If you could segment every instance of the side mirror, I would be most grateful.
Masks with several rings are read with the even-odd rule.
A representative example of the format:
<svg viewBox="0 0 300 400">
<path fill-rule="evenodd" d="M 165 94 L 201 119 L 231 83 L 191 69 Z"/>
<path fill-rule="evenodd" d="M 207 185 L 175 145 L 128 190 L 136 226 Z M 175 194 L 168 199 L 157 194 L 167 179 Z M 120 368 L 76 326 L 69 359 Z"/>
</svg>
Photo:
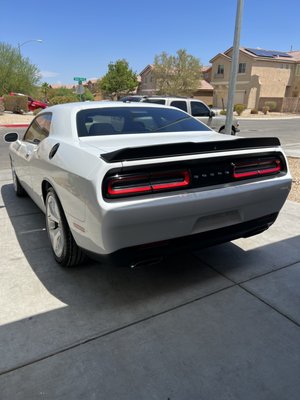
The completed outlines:
<svg viewBox="0 0 300 400">
<path fill-rule="evenodd" d="M 18 133 L 14 132 L 9 132 L 4 135 L 4 141 L 8 143 L 14 142 L 18 140 L 19 138 L 19 137 Z"/>
<path fill-rule="evenodd" d="M 211 118 L 215 116 L 216 115 L 215 112 L 211 110 L 209 115 Z"/>
</svg>

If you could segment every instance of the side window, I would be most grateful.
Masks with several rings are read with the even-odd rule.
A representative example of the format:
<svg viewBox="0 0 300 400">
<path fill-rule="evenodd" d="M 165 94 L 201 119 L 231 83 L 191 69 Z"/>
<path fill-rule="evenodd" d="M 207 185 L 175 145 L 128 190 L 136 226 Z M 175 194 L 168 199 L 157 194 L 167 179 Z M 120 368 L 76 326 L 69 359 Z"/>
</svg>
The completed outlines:
<svg viewBox="0 0 300 400">
<path fill-rule="evenodd" d="M 192 116 L 197 117 L 211 116 L 210 115 L 210 111 L 208 107 L 204 104 L 200 102 L 192 101 L 191 102 L 191 112 Z"/>
<path fill-rule="evenodd" d="M 187 105 L 186 101 L 184 101 L 180 100 L 182 101 L 175 100 L 177 101 L 173 101 L 169 104 L 172 106 L 180 109 L 187 112 Z"/>
<path fill-rule="evenodd" d="M 148 99 L 150 98 L 146 99 L 145 98 L 144 102 L 151 103 L 159 104 L 164 105 L 166 104 L 166 101 L 163 99 Z"/>
<path fill-rule="evenodd" d="M 28 142 L 37 143 L 41 142 L 44 139 L 49 136 L 50 127 L 51 123 L 52 115 L 51 113 L 46 113 L 44 114 L 39 116 L 35 118 L 25 134 L 23 140 Z"/>
</svg>

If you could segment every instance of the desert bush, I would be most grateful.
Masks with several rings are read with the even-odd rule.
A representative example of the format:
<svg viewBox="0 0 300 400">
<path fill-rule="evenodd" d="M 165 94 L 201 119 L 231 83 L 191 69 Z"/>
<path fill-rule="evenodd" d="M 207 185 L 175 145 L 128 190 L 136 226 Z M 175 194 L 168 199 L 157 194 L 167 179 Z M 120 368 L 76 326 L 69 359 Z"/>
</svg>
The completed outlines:
<svg viewBox="0 0 300 400">
<path fill-rule="evenodd" d="M 276 110 L 277 104 L 275 101 L 268 101 L 264 103 L 265 108 L 266 107 L 270 107 L 269 108 L 269 110 L 267 110 L 271 112 Z"/>
<path fill-rule="evenodd" d="M 226 115 L 227 114 L 227 110 L 221 110 L 220 113 L 220 115 Z"/>
<path fill-rule="evenodd" d="M 64 96 L 56 96 L 51 98 L 50 101 L 50 105 L 65 104 L 63 103 L 77 102 L 78 100 L 77 96 L 75 95 L 66 95 Z"/>
<path fill-rule="evenodd" d="M 242 114 L 242 113 L 246 108 L 244 104 L 235 104 L 234 109 L 235 113 L 236 111 L 239 116 Z"/>
<path fill-rule="evenodd" d="M 4 102 L 4 106 L 6 111 L 11 111 L 14 113 L 21 113 L 28 112 L 28 100 L 26 96 L 15 96 L 5 95 L 3 96 Z"/>
<path fill-rule="evenodd" d="M 40 111 L 44 110 L 42 108 L 38 108 L 34 110 L 33 113 L 35 115 L 37 115 Z"/>
<path fill-rule="evenodd" d="M 258 110 L 256 109 L 251 109 L 250 113 L 253 114 L 258 114 Z"/>
<path fill-rule="evenodd" d="M 264 106 L 262 109 L 263 113 L 266 115 L 270 109 L 269 110 L 269 106 Z"/>
</svg>

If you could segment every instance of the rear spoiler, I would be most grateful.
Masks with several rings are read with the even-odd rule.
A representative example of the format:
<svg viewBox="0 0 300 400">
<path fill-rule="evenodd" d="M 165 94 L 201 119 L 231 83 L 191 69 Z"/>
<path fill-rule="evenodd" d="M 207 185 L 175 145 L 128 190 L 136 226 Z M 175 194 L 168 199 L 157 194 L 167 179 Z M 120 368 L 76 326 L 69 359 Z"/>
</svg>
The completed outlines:
<svg viewBox="0 0 300 400">
<path fill-rule="evenodd" d="M 209 142 L 188 142 L 167 144 L 139 147 L 130 147 L 107 153 L 101 154 L 101 158 L 107 162 L 110 163 L 134 160 L 139 160 L 157 158 L 197 154 L 213 152 L 229 151 L 238 149 L 240 150 L 258 148 L 280 146 L 280 142 L 278 138 L 274 137 L 267 137 L 263 138 L 257 137 L 259 138 L 240 138 L 233 140 L 228 140 Z"/>
</svg>

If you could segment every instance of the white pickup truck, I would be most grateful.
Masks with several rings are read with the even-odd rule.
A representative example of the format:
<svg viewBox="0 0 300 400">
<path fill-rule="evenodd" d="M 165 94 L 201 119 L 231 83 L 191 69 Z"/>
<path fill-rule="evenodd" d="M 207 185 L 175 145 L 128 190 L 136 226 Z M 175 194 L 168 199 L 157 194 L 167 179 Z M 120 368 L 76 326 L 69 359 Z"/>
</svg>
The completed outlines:
<svg viewBox="0 0 300 400">
<path fill-rule="evenodd" d="M 222 115 L 218 115 L 213 111 L 203 102 L 199 100 L 192 98 L 175 97 L 159 96 L 153 96 L 149 97 L 142 97 L 140 101 L 176 107 L 188 113 L 199 120 L 207 125 L 212 129 L 220 133 L 225 133 L 225 127 L 226 117 Z M 237 120 L 233 118 L 231 133 L 231 135 L 236 135 L 237 132 L 239 132 L 239 124 Z"/>
</svg>

